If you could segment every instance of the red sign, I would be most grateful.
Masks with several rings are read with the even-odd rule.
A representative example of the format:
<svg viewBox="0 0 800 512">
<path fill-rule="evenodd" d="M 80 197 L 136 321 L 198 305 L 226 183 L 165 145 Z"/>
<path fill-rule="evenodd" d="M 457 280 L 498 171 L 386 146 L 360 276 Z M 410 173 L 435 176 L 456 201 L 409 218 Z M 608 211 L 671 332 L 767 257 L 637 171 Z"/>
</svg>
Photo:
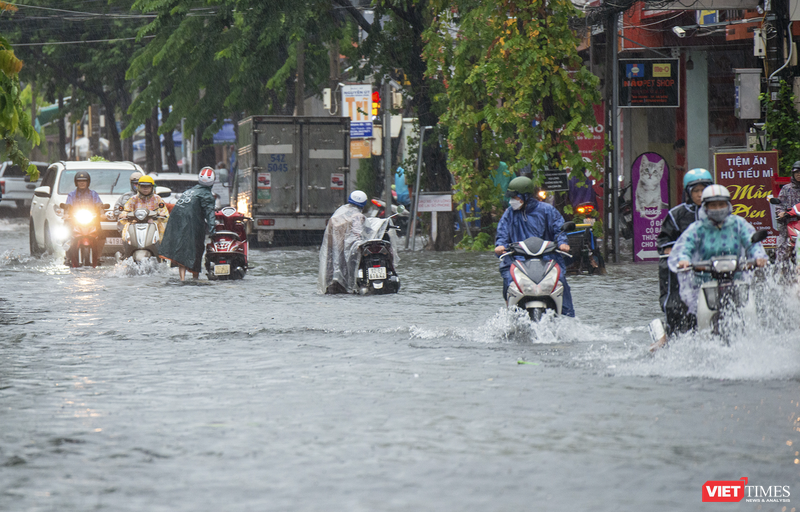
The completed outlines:
<svg viewBox="0 0 800 512">
<path fill-rule="evenodd" d="M 731 201 L 733 208 L 733 213 L 742 217 L 752 224 L 757 229 L 769 229 L 770 233 L 763 246 L 776 246 L 777 231 L 772 228 L 771 210 L 768 198 L 773 192 L 773 181 L 778 173 L 778 151 L 768 151 L 766 152 L 752 152 L 718 153 L 714 155 L 716 182 L 727 187 L 731 195 Z"/>
<path fill-rule="evenodd" d="M 739 502 L 744 498 L 745 490 L 748 478 L 744 477 L 736 481 L 708 481 L 703 484 L 702 489 L 702 502 Z"/>
</svg>

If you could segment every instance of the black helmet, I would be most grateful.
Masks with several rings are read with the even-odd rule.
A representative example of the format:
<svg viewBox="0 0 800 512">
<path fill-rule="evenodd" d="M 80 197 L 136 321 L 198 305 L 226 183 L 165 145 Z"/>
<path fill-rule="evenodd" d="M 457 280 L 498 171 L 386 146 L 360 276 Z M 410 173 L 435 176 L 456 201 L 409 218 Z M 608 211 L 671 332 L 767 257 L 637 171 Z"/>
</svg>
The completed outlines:
<svg viewBox="0 0 800 512">
<path fill-rule="evenodd" d="M 91 182 L 91 178 L 88 172 L 84 171 L 80 171 L 75 174 L 74 181 L 75 186 L 77 186 L 78 181 L 87 181 L 90 186 Z"/>
</svg>

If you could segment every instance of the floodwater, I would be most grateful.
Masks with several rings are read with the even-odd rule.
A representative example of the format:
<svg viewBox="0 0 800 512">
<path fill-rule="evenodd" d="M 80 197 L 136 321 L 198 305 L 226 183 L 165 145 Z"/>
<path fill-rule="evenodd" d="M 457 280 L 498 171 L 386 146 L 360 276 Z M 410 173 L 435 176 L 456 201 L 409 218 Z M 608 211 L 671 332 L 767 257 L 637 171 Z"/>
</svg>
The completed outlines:
<svg viewBox="0 0 800 512">
<path fill-rule="evenodd" d="M 760 294 L 765 320 L 745 326 L 729 348 L 710 338 L 689 335 L 652 357 L 646 324 L 658 315 L 656 267 L 649 265 L 610 265 L 607 277 L 571 277 L 577 319 L 545 319 L 541 326 L 503 310 L 497 261 L 491 254 L 403 252 L 399 268 L 403 287 L 398 295 L 381 297 L 321 296 L 316 293 L 317 251 L 308 248 L 253 250 L 253 269 L 242 282 L 179 282 L 176 269 L 107 264 L 99 269 L 68 270 L 52 257 L 29 258 L 27 218 L 0 220 L 0 511 L 369 511 L 794 510 L 800 507 L 800 348 L 798 290 L 769 285 Z M 709 480 L 738 480 L 746 476 L 751 486 L 789 486 L 790 496 L 781 502 L 702 503 L 702 485 Z"/>
</svg>

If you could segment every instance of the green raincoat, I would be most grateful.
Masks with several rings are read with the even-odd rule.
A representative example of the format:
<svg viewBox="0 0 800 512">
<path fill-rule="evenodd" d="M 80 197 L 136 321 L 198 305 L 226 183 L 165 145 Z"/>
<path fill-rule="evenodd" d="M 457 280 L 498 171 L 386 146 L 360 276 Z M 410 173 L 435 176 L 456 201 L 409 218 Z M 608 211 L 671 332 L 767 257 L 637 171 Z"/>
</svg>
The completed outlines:
<svg viewBox="0 0 800 512">
<path fill-rule="evenodd" d="M 197 185 L 184 192 L 172 210 L 164 234 L 164 238 L 160 245 L 160 255 L 174 263 L 182 265 L 192 272 L 201 272 L 205 235 L 213 232 L 215 221 L 214 209 L 215 200 L 210 187 Z"/>
</svg>

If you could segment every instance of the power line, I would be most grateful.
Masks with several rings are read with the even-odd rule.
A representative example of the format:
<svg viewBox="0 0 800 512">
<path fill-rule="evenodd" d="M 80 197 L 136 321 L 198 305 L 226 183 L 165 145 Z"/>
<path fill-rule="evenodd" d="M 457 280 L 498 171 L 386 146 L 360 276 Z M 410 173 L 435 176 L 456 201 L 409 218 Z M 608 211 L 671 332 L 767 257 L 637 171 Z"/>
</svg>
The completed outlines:
<svg viewBox="0 0 800 512">
<path fill-rule="evenodd" d="M 12 44 L 12 47 L 37 46 L 55 45 L 78 44 L 98 43 L 105 42 L 112 42 L 134 40 L 139 39 L 135 37 L 131 37 L 129 38 L 103 39 L 80 41 L 67 41 L 53 42 L 31 43 L 24 43 Z M 140 39 L 150 39 L 157 36 L 146 36 Z"/>
</svg>

